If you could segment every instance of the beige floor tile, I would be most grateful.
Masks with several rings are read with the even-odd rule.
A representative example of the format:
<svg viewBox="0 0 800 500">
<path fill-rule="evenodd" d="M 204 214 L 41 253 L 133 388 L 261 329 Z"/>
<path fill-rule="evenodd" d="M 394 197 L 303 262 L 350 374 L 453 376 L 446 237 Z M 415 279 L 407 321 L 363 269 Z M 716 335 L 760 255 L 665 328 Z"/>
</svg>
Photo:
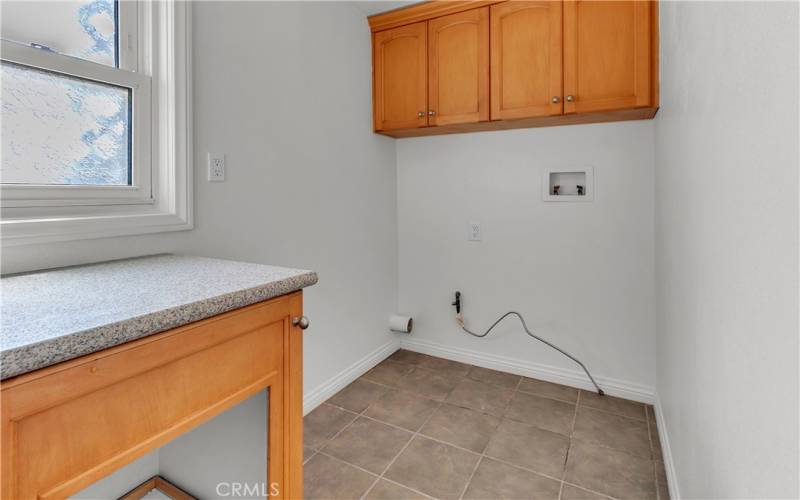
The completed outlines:
<svg viewBox="0 0 800 500">
<path fill-rule="evenodd" d="M 483 451 L 500 423 L 500 418 L 472 410 L 451 405 L 445 403 L 436 410 L 431 418 L 423 427 L 420 432 L 427 436 L 479 453 Z"/>
<path fill-rule="evenodd" d="M 388 359 L 392 361 L 397 362 L 414 365 L 418 365 L 424 358 L 428 357 L 427 355 L 406 350 L 400 349 L 391 355 Z"/>
<path fill-rule="evenodd" d="M 651 458 L 651 446 L 646 422 L 580 406 L 578 410 L 572 437 L 581 441 L 591 442 L 610 447 L 645 458 Z"/>
<path fill-rule="evenodd" d="M 571 387 L 531 378 L 523 377 L 518 389 L 520 391 L 541 396 L 560 400 L 572 403 L 576 403 L 579 390 Z"/>
<path fill-rule="evenodd" d="M 406 364 L 395 362 L 387 359 L 374 367 L 361 377 L 364 379 L 377 383 L 390 386 L 395 386 L 399 379 L 411 371 L 412 367 Z"/>
<path fill-rule="evenodd" d="M 304 500 L 311 500 L 318 499 L 323 500 L 348 500 L 360 498 L 374 482 L 376 477 L 354 467 L 322 454 L 316 454 L 304 465 Z"/>
<path fill-rule="evenodd" d="M 333 405 L 338 406 L 357 413 L 361 412 L 388 390 L 385 386 L 373 383 L 362 379 L 358 379 L 333 396 L 327 401 Z"/>
<path fill-rule="evenodd" d="M 654 421 L 648 421 L 651 444 L 652 456 L 652 460 L 663 460 L 663 454 L 662 450 L 656 422 Z"/>
<path fill-rule="evenodd" d="M 508 373 L 498 371 L 480 367 L 474 366 L 468 372 L 467 377 L 477 381 L 510 389 L 516 389 L 519 382 L 522 377 Z"/>
<path fill-rule="evenodd" d="M 566 481 L 619 499 L 643 500 L 656 498 L 656 489 L 653 463 L 650 459 L 639 457 L 617 450 L 573 439 L 570 449 L 565 478 Z"/>
<path fill-rule="evenodd" d="M 641 420 L 645 420 L 645 406 L 644 404 L 607 395 L 601 396 L 595 392 L 581 391 L 580 398 L 580 405 L 624 416 Z"/>
<path fill-rule="evenodd" d="M 660 460 L 656 460 L 654 464 L 655 466 L 656 483 L 658 495 L 658 500 L 669 500 L 670 497 L 666 472 L 664 462 Z"/>
<path fill-rule="evenodd" d="M 364 415 L 416 432 L 431 415 L 440 403 L 433 400 L 404 391 L 396 390 L 390 390 L 370 406 Z"/>
<path fill-rule="evenodd" d="M 501 499 L 514 500 L 532 498 L 544 500 L 549 499 L 559 499 L 560 482 L 543 476 L 498 462 L 488 458 L 483 458 L 463 498 L 472 500 Z"/>
<path fill-rule="evenodd" d="M 509 420 L 504 418 L 485 451 L 485 455 L 545 474 L 554 477 L 560 478 L 564 469 L 569 441 L 567 437 L 529 425 Z"/>
<path fill-rule="evenodd" d="M 517 392 L 513 397 L 505 415 L 506 418 L 530 424 L 543 429 L 569 436 L 572 429 L 576 406 L 566 402 L 525 393 Z"/>
<path fill-rule="evenodd" d="M 360 418 L 324 446 L 321 451 L 376 474 L 381 474 L 384 470 L 411 438 L 413 434 L 364 417 Z"/>
<path fill-rule="evenodd" d="M 369 492 L 365 498 L 368 500 L 419 500 L 429 498 L 404 487 L 383 479 L 381 479 Z"/>
<path fill-rule="evenodd" d="M 317 449 L 353 420 L 357 417 L 354 413 L 323 403 L 304 417 L 304 425 L 303 429 L 304 439 L 304 445 L 310 448 Z"/>
<path fill-rule="evenodd" d="M 560 500 L 607 500 L 609 497 L 577 487 L 565 483 L 563 486 Z"/>
<path fill-rule="evenodd" d="M 514 393 L 512 389 L 507 389 L 476 381 L 469 379 L 462 379 L 449 395 L 446 401 L 451 404 L 468 408 L 497 416 L 502 416 L 509 401 Z"/>
<path fill-rule="evenodd" d="M 460 377 L 464 376 L 469 372 L 471 365 L 432 356 L 425 356 L 419 359 L 418 366 L 434 371 L 438 372 L 444 375 L 454 377 Z"/>
<path fill-rule="evenodd" d="M 445 376 L 437 372 L 418 367 L 414 367 L 412 371 L 400 380 L 397 387 L 419 395 L 425 397 L 439 401 L 444 401 L 459 381 L 457 378 Z"/>
<path fill-rule="evenodd" d="M 417 435 L 389 468 L 385 475 L 387 478 L 431 496 L 443 499 L 458 499 L 462 493 L 479 459 L 479 455 L 475 454 L 419 436 Z"/>
</svg>

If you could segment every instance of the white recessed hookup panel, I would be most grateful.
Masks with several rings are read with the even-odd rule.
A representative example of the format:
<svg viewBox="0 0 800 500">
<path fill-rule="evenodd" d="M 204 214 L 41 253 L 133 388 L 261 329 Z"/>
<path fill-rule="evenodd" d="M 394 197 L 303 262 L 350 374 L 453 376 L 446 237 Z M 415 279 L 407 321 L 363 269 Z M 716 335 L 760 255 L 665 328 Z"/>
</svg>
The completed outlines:
<svg viewBox="0 0 800 500">
<path fill-rule="evenodd" d="M 593 167 L 581 167 L 575 168 L 563 167 L 561 168 L 545 168 L 542 181 L 543 193 L 543 201 L 571 202 L 585 202 L 594 200 L 594 172 Z"/>
</svg>

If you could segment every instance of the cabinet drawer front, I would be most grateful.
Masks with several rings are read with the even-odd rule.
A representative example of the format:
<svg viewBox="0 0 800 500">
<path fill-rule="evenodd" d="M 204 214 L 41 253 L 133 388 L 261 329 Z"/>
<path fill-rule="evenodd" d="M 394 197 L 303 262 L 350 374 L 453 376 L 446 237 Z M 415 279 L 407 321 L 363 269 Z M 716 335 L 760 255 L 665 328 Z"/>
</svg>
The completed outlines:
<svg viewBox="0 0 800 500">
<path fill-rule="evenodd" d="M 441 125 L 485 121 L 489 119 L 489 7 L 484 7 L 434 19 L 428 22 L 429 108 L 433 113 L 429 118 L 429 125 Z"/>
<path fill-rule="evenodd" d="M 427 114 L 427 21 L 405 26 L 373 34 L 374 104 L 376 130 L 386 130 L 423 127 L 428 125 Z"/>
<path fill-rule="evenodd" d="M 209 419 L 266 387 L 274 387 L 280 392 L 283 375 L 284 340 L 290 328 L 290 297 L 284 297 L 252 306 L 6 381 L 2 384 L 3 498 L 59 498 L 78 491 L 111 472 Z"/>
<path fill-rule="evenodd" d="M 562 2 L 546 1 L 512 1 L 493 5 L 490 12 L 491 26 L 490 46 L 491 50 L 491 120 L 526 118 L 541 116 L 557 115 L 562 113 Z M 558 97 L 557 102 L 553 102 L 553 97 Z"/>
<path fill-rule="evenodd" d="M 565 113 L 578 113 L 651 106 L 652 80 L 652 18 L 655 3 L 650 1 L 601 1 L 566 0 L 564 4 L 564 95 L 573 97 L 571 101 L 565 103 Z"/>
</svg>

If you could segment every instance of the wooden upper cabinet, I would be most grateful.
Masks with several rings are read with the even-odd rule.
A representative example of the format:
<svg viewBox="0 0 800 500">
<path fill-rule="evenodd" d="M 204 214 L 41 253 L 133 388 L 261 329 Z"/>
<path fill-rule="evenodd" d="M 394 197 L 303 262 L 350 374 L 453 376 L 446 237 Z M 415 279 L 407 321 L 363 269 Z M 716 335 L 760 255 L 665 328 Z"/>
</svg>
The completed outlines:
<svg viewBox="0 0 800 500">
<path fill-rule="evenodd" d="M 659 106 L 658 44 L 658 1 L 654 0 L 434 0 L 368 17 L 373 36 L 374 106 L 374 128 L 378 132 L 395 137 L 405 137 L 485 130 L 645 119 L 654 118 Z"/>
<path fill-rule="evenodd" d="M 427 22 L 423 21 L 373 34 L 374 108 L 374 126 L 376 131 L 423 127 L 427 126 Z"/>
<path fill-rule="evenodd" d="M 545 0 L 541 1 L 511 1 L 492 5 L 490 14 L 491 24 L 491 120 L 499 120 L 558 115 L 562 113 L 562 2 Z"/>
<path fill-rule="evenodd" d="M 433 19 L 428 22 L 428 88 L 429 126 L 462 123 L 469 123 L 489 120 L 489 7 L 483 7 Z"/>
<path fill-rule="evenodd" d="M 564 0 L 564 79 L 565 113 L 579 113 L 652 106 L 657 105 L 654 101 L 653 94 L 656 78 L 652 59 L 653 55 L 652 38 L 654 1 L 620 1 Z"/>
</svg>

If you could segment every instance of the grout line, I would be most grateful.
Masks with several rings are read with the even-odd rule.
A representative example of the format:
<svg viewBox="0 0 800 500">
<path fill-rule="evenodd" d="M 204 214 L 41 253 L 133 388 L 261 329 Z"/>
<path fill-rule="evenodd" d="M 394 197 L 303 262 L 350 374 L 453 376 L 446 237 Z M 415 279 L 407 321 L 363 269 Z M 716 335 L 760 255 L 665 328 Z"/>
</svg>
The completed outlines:
<svg viewBox="0 0 800 500">
<path fill-rule="evenodd" d="M 341 463 L 357 469 L 372 476 L 376 476 L 376 481 L 382 479 L 386 481 L 410 490 L 423 496 L 433 499 L 435 497 L 430 497 L 430 496 L 419 491 L 397 482 L 387 478 L 383 478 L 372 472 L 357 465 L 351 463 L 322 451 L 317 454 L 324 456 Z M 363 498 L 370 490 L 368 489 L 361 498 Z"/>
<path fill-rule="evenodd" d="M 476 463 L 472 471 L 465 484 L 459 497 L 459 500 L 462 500 L 464 496 L 468 490 L 471 483 L 480 465 L 484 459 L 484 456 L 481 454 Z"/>
<path fill-rule="evenodd" d="M 570 431 L 566 456 L 565 458 L 564 469 L 562 472 L 561 483 L 559 490 L 559 494 L 558 498 L 561 500 L 563 492 L 563 488 L 566 476 L 567 468 L 567 464 L 569 460 L 569 456 L 572 446 L 574 430 L 577 418 L 578 410 L 580 405 L 581 395 L 581 391 L 578 391 L 577 399 L 575 403 L 575 410 L 572 421 Z"/>
<path fill-rule="evenodd" d="M 379 476 L 365 493 L 365 497 L 374 487 L 380 479 L 385 478 L 385 474 L 389 469 L 408 447 L 413 440 L 419 435 L 419 431 L 426 425 L 443 403 L 438 401 L 438 404 L 415 433 L 414 432 L 410 438 L 384 469 Z M 408 489 L 414 489 L 400 484 Z"/>
<path fill-rule="evenodd" d="M 489 459 L 508 466 L 559 482 L 559 500 L 565 484 L 612 500 L 615 498 L 608 495 L 565 480 L 566 474 L 566 463 L 560 479 L 550 475 L 485 454 L 491 439 L 484 448 L 483 452 L 479 453 L 445 441 L 425 435 L 421 432 L 424 427 L 433 416 L 446 402 L 433 399 L 399 387 L 376 382 L 365 378 L 365 380 L 388 389 L 411 394 L 437 403 L 437 405 L 428 417 L 419 427 L 417 431 L 413 432 L 399 426 L 366 415 L 366 413 L 373 404 L 388 393 L 383 393 L 359 413 L 329 402 L 332 397 L 322 403 L 345 411 L 353 415 L 353 419 L 338 432 L 326 441 L 310 456 L 309 460 L 318 454 L 325 456 L 353 467 L 375 477 L 374 481 L 361 497 L 363 499 L 373 490 L 380 480 L 384 480 L 388 482 L 412 491 L 430 499 L 435 498 L 420 491 L 386 477 L 385 474 L 415 438 L 420 437 L 479 456 L 477 463 L 468 479 L 458 500 L 462 500 L 471 483 L 478 468 L 484 459 Z M 359 418 L 365 418 L 412 434 L 412 436 L 379 475 L 349 462 L 326 453 L 322 448 L 346 430 Z M 581 390 L 578 391 L 577 401 L 573 402 L 518 390 L 524 378 L 520 376 L 509 400 L 505 406 L 501 417 L 495 416 L 500 420 L 500 424 L 506 419 L 505 414 L 517 392 L 524 394 L 560 401 L 575 405 L 575 411 L 570 432 L 567 453 L 567 461 L 571 449 L 578 408 L 581 406 Z M 436 370 L 432 370 L 420 365 L 391 360 L 391 361 L 413 367 L 410 371 L 398 378 L 398 381 L 413 372 L 413 368 L 419 368 L 436 373 L 445 377 L 451 377 Z M 655 462 L 652 458 L 652 438 L 650 434 L 650 423 L 645 412 L 651 451 L 650 458 L 655 467 Z M 587 406 L 587 408 L 634 420 L 638 419 Z M 642 458 L 625 451 L 610 447 L 604 447 L 625 453 L 635 457 Z M 457 376 L 452 378 L 469 379 L 467 371 L 466 375 Z M 654 474 L 656 478 L 656 488 L 658 487 L 657 474 L 654 468 Z M 493 387 L 503 388 L 504 387 L 482 382 Z M 455 386 L 448 393 L 445 399 L 450 395 Z M 468 408 L 479 413 L 484 412 Z"/>
<path fill-rule="evenodd" d="M 491 440 L 491 437 L 484 447 L 476 464 L 465 485 L 458 500 L 462 500 L 468 489 L 480 465 L 486 457 L 485 452 Z M 517 393 L 522 381 L 522 377 L 520 377 L 511 393 L 511 397 L 507 401 L 501 414 L 498 418 L 499 422 L 498 427 L 501 425 L 509 406 Z M 496 433 L 497 428 L 495 428 Z"/>
</svg>

